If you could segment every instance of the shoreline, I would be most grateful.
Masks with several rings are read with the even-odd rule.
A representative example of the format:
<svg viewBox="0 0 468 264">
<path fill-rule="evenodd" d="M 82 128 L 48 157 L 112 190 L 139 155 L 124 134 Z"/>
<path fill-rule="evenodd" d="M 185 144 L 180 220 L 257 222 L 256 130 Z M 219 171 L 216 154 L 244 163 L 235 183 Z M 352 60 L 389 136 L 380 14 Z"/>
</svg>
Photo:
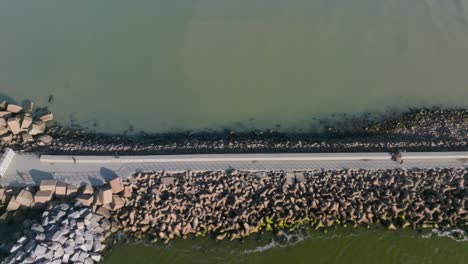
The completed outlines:
<svg viewBox="0 0 468 264">
<path fill-rule="evenodd" d="M 272 231 L 276 234 L 306 225 L 318 230 L 325 230 L 334 226 L 349 226 L 367 228 L 376 224 L 391 230 L 402 228 L 461 228 L 466 230 L 468 217 L 467 169 L 459 169 L 367 170 L 361 169 L 317 170 L 289 173 L 278 171 L 258 173 L 233 170 L 225 171 L 190 172 L 170 174 L 163 172 L 137 173 L 123 182 L 119 177 L 100 187 L 82 186 L 69 196 L 59 182 L 43 182 L 39 189 L 55 189 L 55 195 L 43 201 L 49 210 L 44 212 L 40 221 L 28 224 L 23 234 L 10 249 L 11 255 L 3 262 L 28 258 L 31 264 L 44 259 L 53 260 L 58 258 L 74 261 L 91 259 L 96 262 L 102 259 L 101 251 L 106 240 L 119 230 L 138 240 L 146 240 L 165 243 L 177 238 L 208 236 L 216 240 L 235 240 L 244 238 L 252 234 Z M 34 187 L 7 192 L 16 195 L 16 202 L 24 203 L 28 192 L 36 197 L 38 193 Z"/>
<path fill-rule="evenodd" d="M 164 154 L 241 153 L 276 153 L 313 152 L 317 153 L 340 152 L 387 152 L 403 149 L 409 151 L 468 151 L 468 109 L 445 109 L 433 108 L 410 109 L 406 112 L 381 114 L 380 118 L 369 118 L 364 114 L 358 117 L 345 119 L 339 121 L 325 120 L 321 121 L 320 132 L 288 133 L 278 132 L 273 130 L 261 131 L 240 132 L 228 130 L 213 132 L 195 132 L 191 131 L 155 134 L 140 133 L 135 135 L 111 135 L 96 133 L 85 129 L 61 127 L 58 123 L 47 128 L 47 132 L 54 140 L 49 144 L 39 144 L 29 143 L 9 146 L 2 143 L 0 150 L 11 147 L 18 151 L 31 152 L 46 154 L 99 155 L 124 155 L 135 154 L 146 155 Z"/>
</svg>

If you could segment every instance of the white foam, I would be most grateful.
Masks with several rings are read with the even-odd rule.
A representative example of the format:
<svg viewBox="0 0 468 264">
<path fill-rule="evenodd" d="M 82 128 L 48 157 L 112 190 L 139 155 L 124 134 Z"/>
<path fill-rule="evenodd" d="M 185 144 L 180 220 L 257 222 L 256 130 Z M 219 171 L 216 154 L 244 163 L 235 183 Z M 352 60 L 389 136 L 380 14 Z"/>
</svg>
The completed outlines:
<svg viewBox="0 0 468 264">
<path fill-rule="evenodd" d="M 432 235 L 433 234 L 439 237 L 447 237 L 454 240 L 458 242 L 468 242 L 468 237 L 467 233 L 463 230 L 459 229 L 448 230 L 444 230 L 432 229 L 432 233 L 427 234 L 422 236 L 424 238 L 430 238 Z"/>
<path fill-rule="evenodd" d="M 282 248 L 292 246 L 306 239 L 308 237 L 304 237 L 296 234 L 289 234 L 289 235 L 284 233 L 283 236 L 286 238 L 287 242 L 283 244 L 278 243 L 277 241 L 273 240 L 268 244 L 263 246 L 259 246 L 253 249 L 243 251 L 242 254 L 249 254 L 263 252 L 273 248 L 278 247 Z"/>
</svg>

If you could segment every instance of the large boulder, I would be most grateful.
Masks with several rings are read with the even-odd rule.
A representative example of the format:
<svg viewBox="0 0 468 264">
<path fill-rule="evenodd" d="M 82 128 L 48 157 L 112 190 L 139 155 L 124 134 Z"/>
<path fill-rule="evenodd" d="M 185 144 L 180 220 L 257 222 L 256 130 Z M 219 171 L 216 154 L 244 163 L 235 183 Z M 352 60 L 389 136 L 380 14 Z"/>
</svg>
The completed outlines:
<svg viewBox="0 0 468 264">
<path fill-rule="evenodd" d="M 46 124 L 42 121 L 35 121 L 30 127 L 28 130 L 28 133 L 32 135 L 36 135 L 44 133 L 46 128 L 45 125 Z"/>
<path fill-rule="evenodd" d="M 47 203 L 51 200 L 53 195 L 53 191 L 49 190 L 40 190 L 35 194 L 34 199 L 35 203 L 39 203 L 43 204 Z"/>
<path fill-rule="evenodd" d="M 51 121 L 55 118 L 54 117 L 52 113 L 49 113 L 42 115 L 40 118 L 41 121 L 46 122 Z"/>
<path fill-rule="evenodd" d="M 21 129 L 26 129 L 27 131 L 31 125 L 33 121 L 32 117 L 28 116 L 24 116 L 21 123 Z"/>
<path fill-rule="evenodd" d="M 32 207 L 31 206 L 34 202 L 33 194 L 29 191 L 24 189 L 17 195 L 16 199 L 16 203 L 17 202 L 21 205 L 28 207 Z"/>
<path fill-rule="evenodd" d="M 108 204 L 112 202 L 112 192 L 113 192 L 111 187 L 107 185 L 104 185 L 99 191 L 99 202 L 103 204 Z"/>
<path fill-rule="evenodd" d="M 8 104 L 8 105 L 6 110 L 13 113 L 18 113 L 22 111 L 23 109 L 22 107 L 14 104 Z"/>
<path fill-rule="evenodd" d="M 14 196 L 10 199 L 10 201 L 9 202 L 6 210 L 9 211 L 14 211 L 18 210 L 21 205 L 17 202 Z"/>
<path fill-rule="evenodd" d="M 11 132 L 16 135 L 20 133 L 21 132 L 20 125 L 20 121 L 19 117 L 15 116 L 17 117 L 12 117 L 8 118 L 7 122 L 8 126 L 9 127 Z"/>
<path fill-rule="evenodd" d="M 124 190 L 123 184 L 121 178 L 118 177 L 110 181 L 109 183 L 112 189 L 112 193 L 117 194 L 115 193 L 119 193 Z"/>
</svg>

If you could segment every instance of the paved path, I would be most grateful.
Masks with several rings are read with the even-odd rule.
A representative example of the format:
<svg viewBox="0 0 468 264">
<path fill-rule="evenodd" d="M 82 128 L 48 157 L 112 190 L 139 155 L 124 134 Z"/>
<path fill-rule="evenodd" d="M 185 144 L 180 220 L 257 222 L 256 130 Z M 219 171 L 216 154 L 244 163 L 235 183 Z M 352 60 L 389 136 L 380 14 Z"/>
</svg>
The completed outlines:
<svg viewBox="0 0 468 264">
<path fill-rule="evenodd" d="M 436 168 L 468 167 L 468 152 L 436 152 L 414 153 L 403 153 L 404 164 L 400 164 L 391 160 L 389 153 L 330 153 L 284 154 L 219 154 L 185 155 L 128 156 L 115 157 L 111 156 L 56 156 L 44 155 L 40 157 L 30 154 L 18 154 L 11 151 L 0 160 L 0 185 L 19 186 L 36 184 L 43 179 L 55 179 L 73 184 L 90 183 L 99 186 L 103 181 L 111 179 L 117 176 L 126 178 L 137 171 L 147 172 L 158 171 L 164 171 L 176 172 L 188 170 L 197 171 L 223 170 L 229 168 L 251 171 L 263 171 L 278 170 L 291 171 L 295 170 L 357 168 L 372 169 L 413 168 Z"/>
</svg>

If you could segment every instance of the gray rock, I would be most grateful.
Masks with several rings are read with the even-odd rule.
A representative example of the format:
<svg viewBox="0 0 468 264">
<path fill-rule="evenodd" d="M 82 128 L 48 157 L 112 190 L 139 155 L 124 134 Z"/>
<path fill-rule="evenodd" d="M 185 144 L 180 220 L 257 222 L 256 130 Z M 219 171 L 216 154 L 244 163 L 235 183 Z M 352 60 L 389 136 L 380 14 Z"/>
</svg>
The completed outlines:
<svg viewBox="0 0 468 264">
<path fill-rule="evenodd" d="M 89 256 L 89 254 L 85 252 L 80 252 L 78 259 L 78 261 L 84 262 Z"/>
<path fill-rule="evenodd" d="M 52 264 L 61 264 L 61 259 L 55 259 L 50 262 Z"/>
<path fill-rule="evenodd" d="M 87 258 L 84 262 L 84 264 L 93 264 L 94 262 L 92 258 Z"/>
<path fill-rule="evenodd" d="M 102 243 L 98 240 L 99 241 L 95 241 L 93 246 L 93 250 L 94 252 L 98 252 L 102 250 L 103 248 L 103 247 Z"/>
<path fill-rule="evenodd" d="M 87 231 L 85 234 L 85 240 L 91 240 L 91 242 L 94 238 L 94 234 L 90 231 Z"/>
<path fill-rule="evenodd" d="M 23 236 L 19 238 L 17 242 L 17 243 L 22 244 L 23 244 L 28 240 L 26 236 Z"/>
<path fill-rule="evenodd" d="M 66 212 L 61 210 L 56 214 L 55 220 L 58 221 L 61 219 L 66 216 Z"/>
<path fill-rule="evenodd" d="M 43 233 L 38 233 L 35 238 L 37 241 L 42 241 L 46 239 L 46 235 Z"/>
<path fill-rule="evenodd" d="M 80 246 L 80 250 L 84 251 L 85 252 L 91 251 L 90 250 L 87 244 L 81 244 Z"/>
<path fill-rule="evenodd" d="M 17 251 L 24 246 L 20 243 L 21 244 L 16 244 L 10 249 L 10 253 L 13 253 Z"/>
<path fill-rule="evenodd" d="M 53 250 L 49 250 L 44 254 L 44 258 L 50 260 L 54 259 L 53 258 Z"/>
<path fill-rule="evenodd" d="M 76 211 L 68 215 L 68 218 L 71 219 L 77 219 L 81 217 L 81 215 L 80 211 Z"/>
<path fill-rule="evenodd" d="M 36 247 L 36 241 L 32 239 L 24 246 L 24 251 L 25 251 L 29 253 Z"/>
<path fill-rule="evenodd" d="M 58 241 L 59 243 L 63 245 L 68 239 L 66 236 L 62 236 Z"/>
<path fill-rule="evenodd" d="M 70 205 L 65 203 L 63 203 L 59 205 L 60 209 L 60 210 L 67 211 L 70 209 Z"/>
<path fill-rule="evenodd" d="M 54 258 L 61 258 L 64 254 L 65 253 L 63 248 L 61 247 L 59 247 L 54 253 Z"/>
<path fill-rule="evenodd" d="M 75 253 L 75 249 L 74 246 L 68 246 L 64 249 L 64 253 L 70 255 L 70 256 L 74 254 Z"/>
<path fill-rule="evenodd" d="M 50 223 L 49 222 L 47 217 L 43 217 L 42 220 L 41 224 L 42 226 L 46 226 Z"/>
<path fill-rule="evenodd" d="M 70 254 L 64 254 L 62 258 L 62 262 L 64 263 L 68 263 L 70 259 Z"/>
<path fill-rule="evenodd" d="M 46 253 L 47 249 L 47 247 L 46 247 L 41 244 L 37 246 L 34 252 L 34 253 L 37 257 L 38 258 L 42 258 L 45 253 Z"/>
<path fill-rule="evenodd" d="M 76 244 L 74 239 L 68 239 L 65 244 L 68 246 L 74 247 Z"/>
<path fill-rule="evenodd" d="M 50 249 L 54 251 L 57 250 L 63 246 L 59 243 L 57 242 L 52 242 L 51 244 L 50 242 L 49 249 Z"/>
<path fill-rule="evenodd" d="M 80 245 L 84 243 L 85 243 L 85 238 L 83 236 L 77 235 L 75 239 L 75 241 L 76 245 Z"/>
<path fill-rule="evenodd" d="M 88 251 L 92 251 L 93 247 L 93 240 L 87 240 L 85 244 L 87 247 Z"/>
<path fill-rule="evenodd" d="M 94 261 L 99 262 L 101 259 L 101 255 L 97 253 L 90 253 L 90 256 Z"/>
<path fill-rule="evenodd" d="M 75 232 L 76 235 L 79 236 L 85 236 L 85 231 L 81 229 L 76 229 Z"/>
<path fill-rule="evenodd" d="M 70 260 L 71 260 L 72 263 L 74 263 L 78 261 L 79 257 L 81 252 L 79 251 L 77 252 L 72 256 Z"/>
<path fill-rule="evenodd" d="M 38 233 L 42 233 L 44 232 L 44 228 L 40 225 L 36 224 L 34 224 L 31 226 L 31 230 L 34 232 Z"/>
<path fill-rule="evenodd" d="M 22 263 L 25 264 L 35 263 L 35 259 L 32 257 L 28 257 L 24 259 Z"/>
</svg>

